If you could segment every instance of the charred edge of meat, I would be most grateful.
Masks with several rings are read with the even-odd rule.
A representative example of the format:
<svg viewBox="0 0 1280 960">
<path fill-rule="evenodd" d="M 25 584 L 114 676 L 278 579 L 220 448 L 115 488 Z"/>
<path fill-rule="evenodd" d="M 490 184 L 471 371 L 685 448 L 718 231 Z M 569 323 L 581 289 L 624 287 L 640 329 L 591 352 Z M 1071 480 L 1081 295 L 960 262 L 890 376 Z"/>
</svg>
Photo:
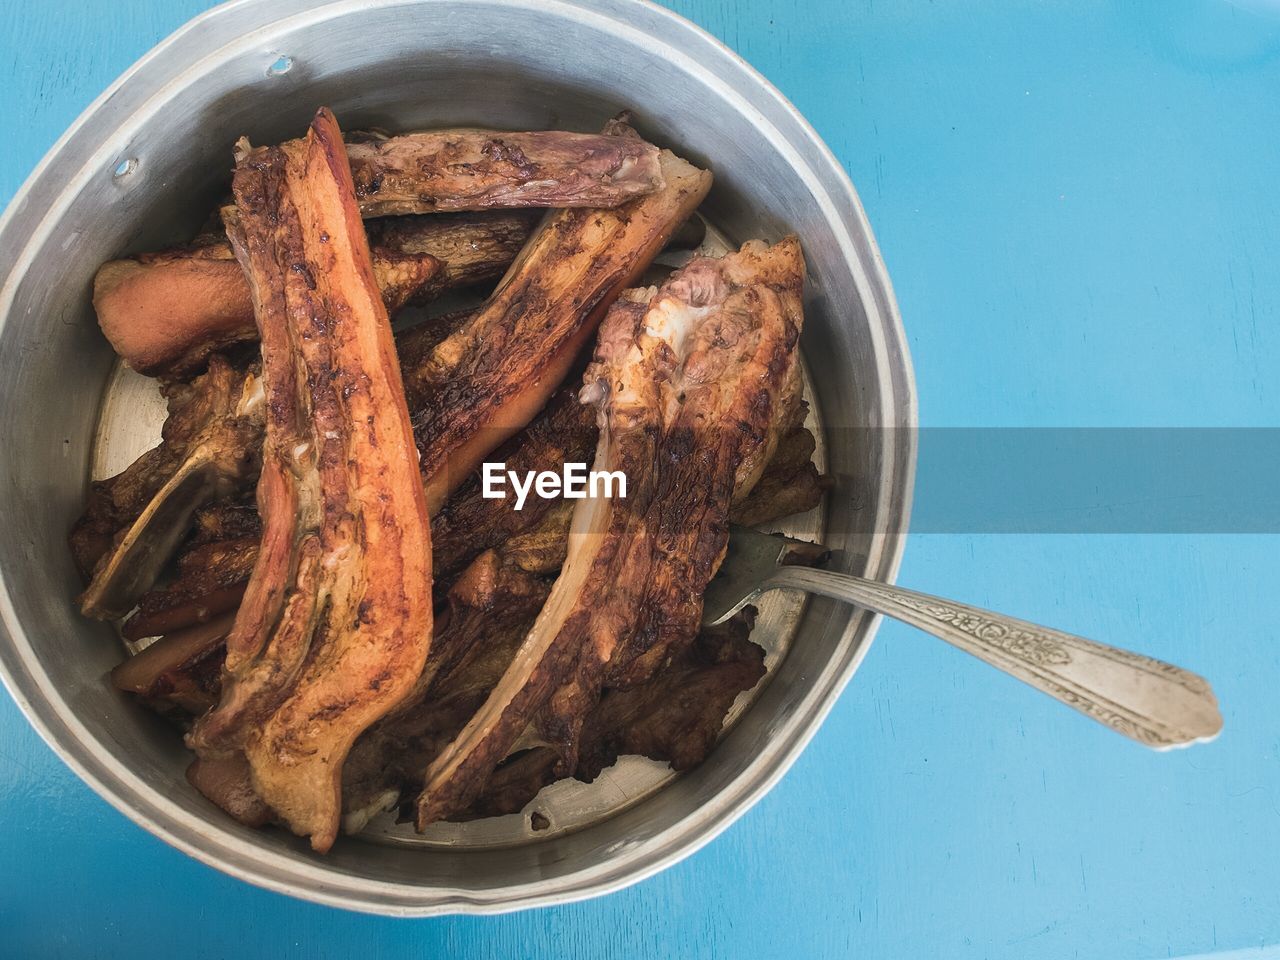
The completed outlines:
<svg viewBox="0 0 1280 960">
<path fill-rule="evenodd" d="M 415 410 L 414 434 L 427 466 L 427 500 L 434 514 L 454 487 L 463 481 L 488 453 L 528 423 L 545 404 L 591 336 L 601 316 L 620 291 L 637 276 L 706 195 L 712 177 L 664 149 L 659 160 L 665 187 L 613 210 L 571 209 L 552 213 L 532 237 L 484 307 L 458 331 L 436 346 L 423 368 L 406 372 L 406 380 L 430 400 Z M 608 140 L 637 141 L 634 132 L 620 124 L 611 124 Z"/>
<path fill-rule="evenodd" d="M 613 207 L 661 188 L 664 181 L 657 148 L 639 139 L 553 131 L 517 133 L 472 129 L 455 129 L 416 133 L 350 145 L 348 153 L 362 213 L 366 216 L 515 207 Z"/>
<path fill-rule="evenodd" d="M 197 722 L 188 739 L 204 761 L 245 756 L 255 795 L 319 852 L 328 851 L 340 827 L 342 766 L 355 739 L 408 696 L 425 663 L 431 642 L 432 618 L 429 524 L 405 400 L 385 306 L 380 299 L 338 125 L 327 108 L 319 111 L 305 140 L 258 152 L 242 147 L 233 183 L 236 205 L 227 230 L 252 292 L 261 337 L 267 420 L 258 500 L 265 534 L 251 580 L 229 637 L 219 704 Z"/>
<path fill-rule="evenodd" d="M 791 237 L 770 248 L 756 241 L 719 260 L 696 258 L 671 278 L 645 306 L 639 293 L 619 301 L 601 328 L 593 364 L 584 381 L 583 400 L 598 405 L 601 428 L 595 470 L 621 470 L 629 477 L 627 500 L 586 499 L 574 511 L 566 562 L 547 602 L 506 673 L 476 715 L 431 766 L 418 807 L 418 827 L 468 807 L 487 778 L 536 715 L 542 738 L 561 751 L 558 774 L 574 768 L 583 719 L 594 706 L 603 682 L 624 687 L 644 682 L 675 657 L 699 632 L 702 594 L 723 556 L 728 534 L 728 509 L 739 483 L 750 483 L 756 470 L 743 468 L 770 438 L 795 378 L 804 268 L 798 242 Z"/>
</svg>

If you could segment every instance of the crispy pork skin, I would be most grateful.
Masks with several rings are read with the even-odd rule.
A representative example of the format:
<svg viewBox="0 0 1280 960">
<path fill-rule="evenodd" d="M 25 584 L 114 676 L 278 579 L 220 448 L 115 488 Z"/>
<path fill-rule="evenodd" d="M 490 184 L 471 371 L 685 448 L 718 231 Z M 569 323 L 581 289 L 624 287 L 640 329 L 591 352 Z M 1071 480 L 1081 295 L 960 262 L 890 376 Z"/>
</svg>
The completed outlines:
<svg viewBox="0 0 1280 960">
<path fill-rule="evenodd" d="M 664 181 L 657 148 L 636 137 L 622 140 L 605 136 L 554 131 L 517 133 L 478 129 L 446 129 L 370 140 L 349 145 L 348 153 L 361 209 L 365 216 L 514 207 L 611 207 L 661 188 Z"/>
<path fill-rule="evenodd" d="M 629 478 L 627 499 L 582 499 L 574 511 L 566 562 L 536 622 L 488 700 L 429 768 L 417 815 L 419 827 L 468 807 L 480 794 L 483 784 L 536 716 L 543 739 L 561 751 L 558 774 L 575 769 L 583 720 L 596 705 L 602 685 L 629 686 L 645 682 L 680 653 L 699 632 L 703 591 L 722 560 L 728 537 L 728 511 L 740 484 L 751 481 L 759 448 L 767 443 L 796 373 L 804 266 L 798 241 L 793 236 L 771 247 L 755 240 L 722 259 L 695 258 L 652 295 L 636 292 L 618 302 L 601 328 L 593 362 L 584 379 L 583 400 L 597 406 L 600 430 L 595 470 L 622 470 Z"/>
<path fill-rule="evenodd" d="M 177 379 L 202 370 L 212 352 L 258 339 L 248 285 L 228 243 L 216 241 L 105 263 L 99 270 L 94 281 L 94 305 L 101 329 L 116 351 L 133 369 L 145 374 Z M 377 280 L 388 311 L 394 313 L 411 299 L 429 299 L 449 290 L 497 277 L 509 266 L 533 228 L 535 215 L 528 211 L 497 211 L 490 213 L 398 218 L 367 223 Z"/>
<path fill-rule="evenodd" d="M 564 377 L 618 293 L 640 273 L 707 194 L 712 176 L 665 150 L 659 155 L 663 188 L 614 209 L 566 209 L 550 215 L 523 250 L 486 304 L 458 330 L 435 347 L 423 365 L 410 374 L 415 402 L 414 431 L 423 459 L 429 509 L 433 513 L 488 453 L 532 420 Z M 615 121 L 606 140 L 642 144 L 629 127 Z"/>
<path fill-rule="evenodd" d="M 257 797 L 319 852 L 329 849 L 338 831 L 342 764 L 357 737 L 410 693 L 425 664 L 432 628 L 429 522 L 386 309 L 379 293 L 340 132 L 331 112 L 321 109 L 305 139 L 254 152 L 242 147 L 233 183 L 236 204 L 227 230 L 250 285 L 261 339 L 263 380 L 266 388 L 266 432 L 258 496 L 264 534 L 254 571 L 229 637 L 219 704 L 196 723 L 187 740 L 204 761 L 245 757 Z"/>
</svg>

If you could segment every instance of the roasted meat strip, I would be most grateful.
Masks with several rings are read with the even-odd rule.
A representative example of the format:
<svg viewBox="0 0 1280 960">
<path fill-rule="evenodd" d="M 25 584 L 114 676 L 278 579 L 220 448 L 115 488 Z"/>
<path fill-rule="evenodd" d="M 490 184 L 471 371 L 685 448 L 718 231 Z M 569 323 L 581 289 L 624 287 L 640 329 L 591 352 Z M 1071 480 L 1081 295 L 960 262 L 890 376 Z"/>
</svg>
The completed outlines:
<svg viewBox="0 0 1280 960">
<path fill-rule="evenodd" d="M 98 521 L 108 518 L 126 523 L 105 551 L 96 559 L 92 577 L 80 600 L 82 614 L 103 620 L 123 616 L 152 585 L 189 529 L 192 513 L 209 501 L 232 494 L 255 474 L 258 467 L 262 396 L 261 386 L 252 373 L 241 375 L 219 360 L 190 390 L 182 407 L 167 419 L 161 445 L 112 481 L 96 486 L 88 510 L 71 534 L 72 547 L 85 562 L 97 549 Z"/>
<path fill-rule="evenodd" d="M 476 558 L 449 591 L 427 666 L 413 695 L 360 738 L 352 750 L 343 773 L 344 830 L 353 833 L 362 829 L 371 816 L 396 804 L 405 790 L 414 797 L 428 763 L 460 730 L 499 680 L 546 598 L 551 582 L 505 562 L 499 551 L 487 551 Z"/>
<path fill-rule="evenodd" d="M 266 432 L 257 498 L 265 532 L 254 571 L 229 637 L 219 704 L 195 724 L 187 740 L 203 759 L 225 759 L 244 754 L 257 796 L 318 852 L 329 849 L 339 828 L 341 769 L 355 738 L 404 699 L 422 671 L 430 645 L 432 622 L 429 523 L 387 313 L 380 296 L 338 125 L 329 110 L 319 111 L 305 140 L 253 151 L 242 145 L 233 183 L 236 205 L 227 230 L 249 282 L 260 333 L 266 400 Z"/>
<path fill-rule="evenodd" d="M 419 827 L 466 808 L 535 716 L 544 739 L 562 751 L 558 773 L 574 769 L 581 726 L 605 682 L 623 686 L 644 682 L 692 641 L 698 633 L 702 595 L 725 553 L 731 500 L 758 472 L 757 453 L 773 434 L 778 411 L 794 381 L 802 313 L 803 259 L 795 237 L 770 247 L 756 240 L 722 259 L 695 258 L 652 295 L 634 294 L 618 302 L 601 328 L 595 358 L 584 379 L 583 399 L 597 407 L 601 434 L 594 469 L 623 471 L 628 477 L 627 499 L 582 499 L 574 511 L 566 563 L 539 617 L 502 678 L 479 711 L 429 769 L 418 809 Z"/>
<path fill-rule="evenodd" d="M 365 216 L 487 209 L 499 207 L 613 207 L 635 197 L 654 192 L 664 184 L 656 148 L 636 137 L 620 140 L 605 136 L 554 131 L 518 133 L 478 129 L 447 129 L 374 139 L 349 145 L 348 153 L 362 211 Z"/>
<path fill-rule="evenodd" d="M 106 262 L 99 270 L 94 281 L 94 305 L 102 332 L 129 366 L 144 374 L 172 378 L 186 376 L 203 368 L 212 352 L 257 339 L 250 290 L 228 242 L 215 240 L 204 244 Z M 533 229 L 536 211 L 497 211 L 490 213 L 398 218 L 367 223 L 373 253 L 375 273 L 388 311 L 394 313 L 412 298 L 426 300 L 448 290 L 497 277 L 508 267 Z"/>
<path fill-rule="evenodd" d="M 160 444 L 140 457 L 123 472 L 111 478 L 92 483 L 84 512 L 73 526 L 68 538 L 73 557 L 82 575 L 87 580 L 124 531 L 140 516 L 157 493 L 171 478 L 200 438 L 214 425 L 234 418 L 244 394 L 245 378 L 218 358 L 205 374 L 188 384 L 170 384 L 165 389 L 168 409 Z M 241 444 L 240 455 L 255 456 L 256 441 Z"/>
<path fill-rule="evenodd" d="M 583 726 L 579 764 L 573 776 L 589 783 L 622 755 L 633 754 L 669 763 L 676 772 L 688 770 L 704 761 L 722 733 L 727 715 L 739 694 L 754 687 L 764 675 L 764 651 L 748 638 L 754 623 L 755 609 L 748 607 L 723 624 L 705 629 L 687 649 L 647 682 L 625 690 L 606 690 Z M 459 820 L 519 813 L 544 787 L 556 779 L 561 753 L 553 747 L 534 747 L 514 754 L 498 766 L 471 807 L 451 819 Z"/>
<path fill-rule="evenodd" d="M 484 498 L 479 475 L 473 474 L 457 490 L 432 519 L 435 576 L 440 580 L 455 574 L 484 550 L 506 544 L 534 527 L 557 501 L 532 497 L 520 511 L 515 511 L 508 499 Z M 595 446 L 596 430 L 592 410 L 578 402 L 575 390 L 563 389 L 555 394 L 542 412 L 523 431 L 493 452 L 488 459 L 506 464 L 506 468 L 519 474 L 558 469 L 564 463 L 589 461 Z"/>
<path fill-rule="evenodd" d="M 663 150 L 660 155 L 662 189 L 613 209 L 567 209 L 551 214 L 531 239 L 486 304 L 458 330 L 435 347 L 423 365 L 408 375 L 415 436 L 423 457 L 429 508 L 434 515 L 449 494 L 491 450 L 530 422 L 565 376 L 612 301 L 646 266 L 707 193 L 712 175 Z M 615 120 L 603 139 L 635 144 L 643 143 L 628 126 Z"/>
</svg>

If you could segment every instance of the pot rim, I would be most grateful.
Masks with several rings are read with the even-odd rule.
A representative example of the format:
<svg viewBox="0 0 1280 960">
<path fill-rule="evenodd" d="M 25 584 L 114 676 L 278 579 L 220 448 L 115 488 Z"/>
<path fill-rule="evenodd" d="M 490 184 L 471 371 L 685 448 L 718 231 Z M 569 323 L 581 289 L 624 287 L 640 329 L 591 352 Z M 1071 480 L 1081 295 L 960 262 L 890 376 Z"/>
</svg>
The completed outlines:
<svg viewBox="0 0 1280 960">
<path fill-rule="evenodd" d="M 880 616 L 855 612 L 840 639 L 842 647 L 863 633 L 842 662 L 828 661 L 769 750 L 754 757 L 719 794 L 713 812 L 704 807 L 602 864 L 591 864 L 553 880 L 472 890 L 407 884 L 345 874 L 316 861 L 303 861 L 251 844 L 215 821 L 194 816 L 144 782 L 110 754 L 92 747 L 97 738 L 78 718 L 41 669 L 14 608 L 6 578 L 0 573 L 0 655 L 0 678 L 28 720 L 59 757 L 101 797 L 139 826 L 200 862 L 258 886 L 309 901 L 362 912 L 396 916 L 502 913 L 531 907 L 572 902 L 612 892 L 646 878 L 693 854 L 725 830 L 772 788 L 799 756 L 864 658 L 880 622 Z M 867 558 L 870 571 L 887 582 L 895 581 L 904 550 L 914 484 L 917 416 L 915 382 L 908 345 L 888 274 L 862 205 L 844 168 L 800 112 L 744 59 L 697 25 L 649 0 L 477 0 L 484 5 L 561 11 L 639 37 L 684 61 L 686 67 L 750 104 L 762 98 L 792 124 L 825 170 L 794 158 L 843 229 L 839 238 L 863 300 L 873 299 L 880 323 L 870 325 L 887 426 L 907 428 L 878 431 L 887 480 L 880 489 L 879 512 L 893 518 L 892 531 L 874 536 Z M 146 53 L 94 100 L 58 139 L 15 194 L 0 219 L 0 252 L 43 178 L 59 164 L 68 145 L 81 136 L 89 140 L 86 167 L 107 150 L 113 132 L 93 129 L 95 117 L 130 84 L 197 34 L 245 9 L 256 8 L 272 28 L 294 19 L 330 19 L 356 7 L 405 5 L 422 0 L 327 0 L 304 11 L 276 17 L 266 13 L 270 0 L 231 0 L 194 17 Z M 13 267 L 0 286 L 0 329 L 6 322 L 14 291 L 25 270 L 24 257 L 58 205 L 75 201 L 69 186 L 81 176 L 75 172 L 49 193 L 36 221 L 13 242 Z M 688 53 L 697 46 L 699 55 L 718 56 L 741 75 L 742 84 L 730 86 Z M 867 241 L 871 260 L 866 270 L 851 247 L 856 238 Z M 760 119 L 794 155 L 793 141 L 761 112 Z M 200 60 L 178 69 L 159 89 L 179 82 Z M 642 15 L 661 24 L 662 32 L 632 25 Z M 224 46 L 246 42 L 250 34 L 241 29 Z M 889 344 L 901 360 L 896 366 L 889 361 Z M 830 178 L 827 186 L 817 180 L 822 172 Z"/>
</svg>

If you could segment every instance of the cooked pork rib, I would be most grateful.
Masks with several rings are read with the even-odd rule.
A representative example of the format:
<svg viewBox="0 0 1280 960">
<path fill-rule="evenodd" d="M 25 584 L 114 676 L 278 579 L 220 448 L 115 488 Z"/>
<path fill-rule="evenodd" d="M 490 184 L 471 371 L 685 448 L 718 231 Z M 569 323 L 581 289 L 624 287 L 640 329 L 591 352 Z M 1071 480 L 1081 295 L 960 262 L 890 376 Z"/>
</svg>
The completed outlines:
<svg viewBox="0 0 1280 960">
<path fill-rule="evenodd" d="M 213 352 L 258 338 L 250 292 L 228 242 L 214 242 L 107 262 L 99 269 L 94 282 L 94 304 L 100 327 L 115 350 L 132 368 L 144 374 L 171 377 L 185 376 L 202 368 Z M 510 264 L 531 232 L 536 215 L 528 211 L 497 211 L 489 213 L 397 218 L 393 221 L 371 221 L 367 226 L 373 251 L 375 273 L 388 311 L 394 313 L 412 298 L 427 299 L 448 290 L 496 277 Z"/>
<path fill-rule="evenodd" d="M 95 500 L 70 537 L 74 547 L 83 547 L 85 561 L 90 553 L 84 539 L 94 528 L 96 510 L 120 503 L 112 494 L 125 491 L 146 492 L 149 498 L 126 501 L 131 508 L 136 502 L 139 510 L 96 562 L 91 581 L 79 600 L 83 615 L 104 620 L 125 615 L 152 585 L 188 531 L 193 513 L 210 500 L 229 495 L 256 472 L 259 452 L 261 388 L 253 374 L 240 375 L 219 361 L 192 388 L 184 406 L 167 420 L 162 445 L 112 481 L 96 487 L 105 497 Z"/>
<path fill-rule="evenodd" d="M 484 498 L 479 474 L 472 474 L 456 491 L 433 518 L 432 529 L 435 574 L 438 581 L 453 576 L 484 550 L 506 544 L 535 526 L 557 501 L 534 497 L 529 499 L 522 510 L 516 512 L 508 499 Z M 488 459 L 506 464 L 507 469 L 522 475 L 529 471 L 559 470 L 565 462 L 588 462 L 595 445 L 596 431 L 592 410 L 579 402 L 574 390 L 562 389 L 555 394 L 541 413 L 522 431 L 489 455 Z"/>
<path fill-rule="evenodd" d="M 543 737 L 562 752 L 557 773 L 575 768 L 582 722 L 595 704 L 604 681 L 626 685 L 644 682 L 681 652 L 698 633 L 702 593 L 724 555 L 730 502 L 752 478 L 758 449 L 768 443 L 777 414 L 795 374 L 804 267 L 798 242 L 790 237 L 771 248 L 756 240 L 722 259 L 695 258 L 648 299 L 634 294 L 616 304 L 601 328 L 594 361 L 585 378 L 584 399 L 597 406 L 601 432 L 595 469 L 622 470 L 628 477 L 627 499 L 585 499 L 575 508 L 566 563 L 544 607 L 504 676 L 475 716 L 430 767 L 417 812 L 419 827 L 469 807 L 487 779 L 536 716 Z"/>
<path fill-rule="evenodd" d="M 657 148 L 635 137 L 621 140 L 605 136 L 553 131 L 514 133 L 477 129 L 445 129 L 352 143 L 347 149 L 362 213 L 366 216 L 515 207 L 612 207 L 663 187 Z"/>
<path fill-rule="evenodd" d="M 92 482 L 85 510 L 69 533 L 69 544 L 78 568 L 87 580 L 126 529 L 139 517 L 161 488 L 168 482 L 200 438 L 214 425 L 234 418 L 244 392 L 245 378 L 225 363 L 217 362 L 207 373 L 188 384 L 170 384 L 164 390 L 168 403 L 168 415 L 163 425 L 161 443 L 141 456 L 123 472 L 109 479 Z M 239 451 L 243 455 L 253 456 L 253 444 L 247 444 Z"/>
<path fill-rule="evenodd" d="M 601 316 L 621 290 L 639 274 L 707 194 L 712 176 L 665 150 L 660 155 L 663 188 L 614 209 L 565 209 L 550 215 L 528 243 L 486 304 L 463 326 L 435 347 L 427 361 L 409 377 L 415 436 L 423 458 L 429 509 L 435 514 L 451 490 L 461 483 L 488 453 L 527 424 L 545 404 L 591 336 Z M 643 143 L 628 126 L 614 121 L 604 139 L 634 146 Z"/>
<path fill-rule="evenodd" d="M 359 832 L 371 816 L 394 805 L 405 790 L 414 795 L 428 763 L 466 723 L 501 676 L 545 600 L 550 582 L 506 563 L 499 552 L 488 551 L 480 555 L 450 589 L 424 673 L 415 691 L 400 707 L 371 728 L 354 746 L 343 771 L 344 831 Z"/>
<path fill-rule="evenodd" d="M 584 722 L 579 762 L 573 776 L 588 783 L 625 753 L 668 762 L 676 772 L 690 769 L 705 760 L 722 732 L 727 714 L 739 694 L 754 687 L 764 675 L 764 651 L 748 638 L 754 623 L 755 608 L 748 607 L 723 624 L 705 629 L 684 652 L 647 682 L 625 690 L 606 690 Z M 554 747 L 534 747 L 508 757 L 494 772 L 470 807 L 451 819 L 460 820 L 517 813 L 543 788 L 556 779 L 561 754 Z"/>
<path fill-rule="evenodd" d="M 229 637 L 219 704 L 195 724 L 187 741 L 205 759 L 246 757 L 256 794 L 296 833 L 310 837 L 313 849 L 327 851 L 338 833 L 342 763 L 356 737 L 405 698 L 424 667 L 432 629 L 429 523 L 386 310 L 380 296 L 338 125 L 327 109 L 319 111 L 305 140 L 241 154 L 232 184 L 237 206 L 228 221 L 229 235 L 250 284 L 260 333 L 266 400 L 266 433 L 258 492 L 264 535 L 257 563 Z"/>
</svg>

